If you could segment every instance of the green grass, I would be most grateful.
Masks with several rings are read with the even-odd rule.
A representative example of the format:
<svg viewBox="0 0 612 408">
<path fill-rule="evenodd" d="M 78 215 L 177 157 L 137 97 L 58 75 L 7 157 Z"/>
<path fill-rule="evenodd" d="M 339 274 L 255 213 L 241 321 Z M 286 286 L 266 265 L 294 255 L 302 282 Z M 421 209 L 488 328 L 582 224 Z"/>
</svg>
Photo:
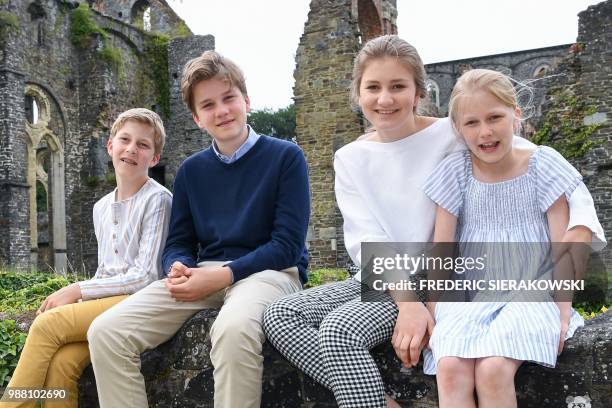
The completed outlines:
<svg viewBox="0 0 612 408">
<path fill-rule="evenodd" d="M 314 269 L 309 272 L 309 279 L 304 288 L 309 288 L 332 282 L 344 280 L 348 277 L 348 272 L 344 269 L 323 268 L 321 269 Z"/>
</svg>

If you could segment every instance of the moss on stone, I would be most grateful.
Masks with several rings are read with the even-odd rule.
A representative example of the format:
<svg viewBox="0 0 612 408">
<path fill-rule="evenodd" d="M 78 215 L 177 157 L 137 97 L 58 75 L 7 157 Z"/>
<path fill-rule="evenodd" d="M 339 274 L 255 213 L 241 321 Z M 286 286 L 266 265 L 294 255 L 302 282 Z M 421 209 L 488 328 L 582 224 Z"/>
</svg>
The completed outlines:
<svg viewBox="0 0 612 408">
<path fill-rule="evenodd" d="M 169 37 L 164 35 L 152 33 L 146 33 L 146 38 L 143 57 L 145 65 L 149 71 L 149 77 L 155 89 L 157 104 L 162 115 L 167 119 L 170 112 L 170 87 L 168 75 L 168 56 L 167 52 Z"/>
<path fill-rule="evenodd" d="M 181 21 L 173 31 L 172 33 L 172 37 L 175 38 L 182 38 L 187 37 L 192 35 L 191 31 L 188 27 L 185 22 Z"/>
<path fill-rule="evenodd" d="M 81 3 L 78 8 L 74 9 L 70 15 L 71 29 L 71 40 L 74 45 L 80 48 L 84 49 L 88 48 L 96 35 L 101 35 L 103 45 L 98 51 L 100 58 L 110 66 L 117 71 L 120 80 L 124 78 L 124 74 L 122 65 L 123 57 L 121 49 L 109 43 L 109 36 L 107 32 L 97 24 L 90 8 L 85 3 Z"/>
<path fill-rule="evenodd" d="M 9 32 L 16 30 L 20 27 L 19 21 L 16 15 L 10 12 L 6 11 L 0 11 L 0 44 L 4 43 Z"/>
<path fill-rule="evenodd" d="M 106 32 L 97 24 L 89 7 L 86 3 L 81 3 L 78 8 L 73 10 L 70 16 L 71 28 L 70 38 L 72 43 L 79 48 L 86 48 L 90 45 L 93 38 L 97 33 L 106 39 L 107 35 Z"/>
<path fill-rule="evenodd" d="M 585 125 L 584 118 L 596 112 L 596 106 L 588 105 L 577 97 L 572 87 L 554 89 L 550 94 L 553 100 L 552 108 L 548 109 L 542 120 L 540 128 L 532 137 L 533 143 L 551 146 L 569 160 L 582 158 L 595 144 L 590 138 L 600 126 L 599 124 Z"/>
<path fill-rule="evenodd" d="M 121 78 L 123 71 L 122 66 L 123 56 L 120 48 L 114 46 L 106 41 L 105 40 L 103 46 L 99 53 L 100 57 L 105 61 L 112 67 L 118 71 Z"/>
</svg>

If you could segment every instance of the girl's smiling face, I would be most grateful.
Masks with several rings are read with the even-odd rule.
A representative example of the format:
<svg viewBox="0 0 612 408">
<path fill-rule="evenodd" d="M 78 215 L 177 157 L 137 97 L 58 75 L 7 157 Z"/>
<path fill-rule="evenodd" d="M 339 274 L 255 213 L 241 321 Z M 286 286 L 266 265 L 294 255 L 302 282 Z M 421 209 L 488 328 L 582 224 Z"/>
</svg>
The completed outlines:
<svg viewBox="0 0 612 408">
<path fill-rule="evenodd" d="M 459 102 L 458 113 L 455 123 L 457 129 L 463 137 L 469 149 L 473 153 L 474 159 L 487 164 L 498 164 L 508 157 L 512 149 L 513 135 L 520 117 L 520 109 L 506 105 L 489 91 L 478 89 L 465 94 Z"/>
<path fill-rule="evenodd" d="M 418 103 L 419 95 L 415 83 L 413 72 L 408 68 L 398 62 L 396 58 L 386 57 L 374 59 L 368 62 L 362 76 L 359 88 L 359 104 L 365 116 L 379 134 L 384 134 L 393 138 L 405 136 L 409 131 L 414 122 L 416 108 Z"/>
</svg>

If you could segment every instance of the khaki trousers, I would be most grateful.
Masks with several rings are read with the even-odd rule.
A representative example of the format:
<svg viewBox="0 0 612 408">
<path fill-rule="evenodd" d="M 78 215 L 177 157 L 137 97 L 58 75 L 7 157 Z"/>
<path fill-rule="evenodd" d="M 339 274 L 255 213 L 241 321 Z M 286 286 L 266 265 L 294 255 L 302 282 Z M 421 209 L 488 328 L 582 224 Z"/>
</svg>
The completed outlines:
<svg viewBox="0 0 612 408">
<path fill-rule="evenodd" d="M 204 299 L 192 302 L 181 302 L 172 298 L 164 285 L 164 280 L 157 281 L 133 295 L 121 304 L 98 317 L 91 326 L 88 333 L 92 363 L 96 377 L 100 408 L 114 408 L 119 407 L 148 408 L 144 379 L 140 371 L 140 354 L 146 350 L 154 348 L 171 338 L 190 317 L 202 309 L 222 307 L 211 329 L 211 360 L 213 364 L 215 389 L 214 404 L 215 408 L 259 407 L 261 399 L 261 381 L 263 369 L 262 345 L 265 339 L 262 326 L 263 312 L 272 301 L 301 289 L 297 267 L 281 271 L 266 270 L 254 274 Z M 198 266 L 215 266 L 225 264 L 220 262 L 203 262 Z"/>
<path fill-rule="evenodd" d="M 86 335 L 93 320 L 116 304 L 128 297 L 126 296 L 116 296 L 61 306 L 47 311 L 36 317 L 30 329 L 16 369 L 7 387 L 25 387 L 33 389 L 63 389 L 67 391 L 69 396 L 69 400 L 43 401 L 43 408 L 76 408 L 78 399 L 77 383 L 84 369 L 90 362 L 90 357 Z M 0 402 L 0 408 L 35 408 L 35 400 L 25 400 L 18 402 Z M 9 397 L 6 391 L 3 399 Z"/>
</svg>

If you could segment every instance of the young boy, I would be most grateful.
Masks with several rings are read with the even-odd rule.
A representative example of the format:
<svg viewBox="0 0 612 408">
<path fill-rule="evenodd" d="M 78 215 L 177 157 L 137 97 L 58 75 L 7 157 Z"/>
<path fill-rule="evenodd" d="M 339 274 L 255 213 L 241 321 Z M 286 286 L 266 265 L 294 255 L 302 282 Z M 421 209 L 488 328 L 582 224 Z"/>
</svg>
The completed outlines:
<svg viewBox="0 0 612 408">
<path fill-rule="evenodd" d="M 143 377 L 140 372 L 140 353 L 157 346 L 171 338 L 189 317 L 204 308 L 222 307 L 211 329 L 211 359 L 214 367 L 215 407 L 243 408 L 260 406 L 263 359 L 261 352 L 264 339 L 262 320 L 264 310 L 273 300 L 301 289 L 301 282 L 305 282 L 308 259 L 305 242 L 310 206 L 310 198 L 306 160 L 300 148 L 292 143 L 258 134 L 245 123 L 250 102 L 242 72 L 233 62 L 214 51 L 208 51 L 185 64 L 182 79 L 182 97 L 198 126 L 209 133 L 213 140 L 212 146 L 186 159 L 178 170 L 174 184 L 174 196 L 169 235 L 163 255 L 163 265 L 169 279 L 158 281 L 95 320 L 88 333 L 100 404 L 104 408 L 148 406 Z"/>
<path fill-rule="evenodd" d="M 11 387 L 26 387 L 30 389 L 65 389 L 69 396 L 68 400 L 46 402 L 45 407 L 77 407 L 77 382 L 83 370 L 90 362 L 86 335 L 91 323 L 96 317 L 161 276 L 161 253 L 167 235 L 172 196 L 168 190 L 148 177 L 148 169 L 158 163 L 165 140 L 165 133 L 162 121 L 157 114 L 146 109 L 131 109 L 119 115 L 112 127 L 106 150 L 112 159 L 118 187 L 96 203 L 93 210 L 93 218 L 98 247 L 98 267 L 93 279 L 75 283 L 65 287 L 48 296 L 40 307 L 30 330 L 18 364 L 2 400 L 7 398 Z M 0 403 L 0 407 L 35 407 L 35 400 L 22 399 L 18 401 Z"/>
</svg>

